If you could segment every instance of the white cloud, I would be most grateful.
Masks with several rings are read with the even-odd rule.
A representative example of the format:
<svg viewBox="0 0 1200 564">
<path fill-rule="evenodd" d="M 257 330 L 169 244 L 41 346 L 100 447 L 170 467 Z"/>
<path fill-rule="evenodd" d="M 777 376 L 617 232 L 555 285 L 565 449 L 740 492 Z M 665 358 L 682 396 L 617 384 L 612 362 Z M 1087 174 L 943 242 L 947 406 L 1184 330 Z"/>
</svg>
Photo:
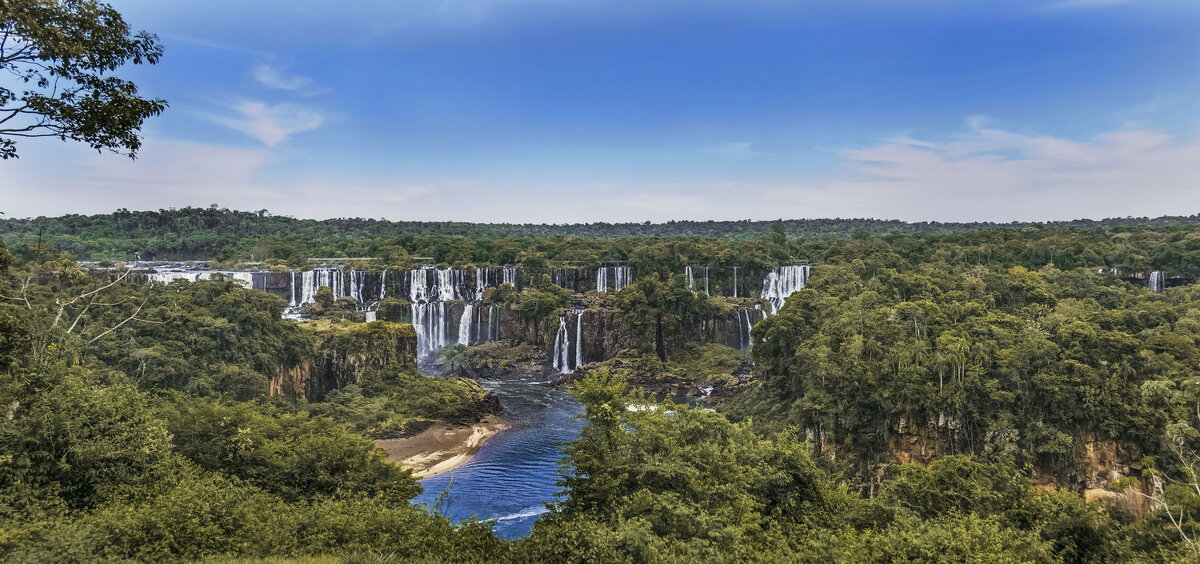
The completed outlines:
<svg viewBox="0 0 1200 564">
<path fill-rule="evenodd" d="M 813 217 L 871 217 L 909 220 L 976 221 L 1045 220 L 1198 213 L 1200 202 L 1200 139 L 1179 139 L 1148 129 L 1118 129 L 1084 139 L 1020 133 L 975 120 L 954 134 L 936 139 L 905 134 L 867 146 L 835 152 L 836 172 L 830 175 L 766 173 L 750 181 L 746 175 L 723 179 L 676 169 L 666 173 L 610 174 L 591 169 L 550 174 L 534 170 L 495 174 L 478 171 L 457 176 L 390 176 L 369 166 L 301 173 L 294 168 L 296 156 L 278 147 L 232 147 L 149 138 L 137 161 L 92 151 L 74 143 L 29 143 L 22 146 L 22 158 L 0 165 L 0 210 L 12 217 L 108 212 L 118 208 L 149 209 L 218 203 L 232 208 L 318 218 L 352 216 L 400 219 L 531 222 L 625 221 L 684 219 L 761 219 Z M 712 158 L 692 150 L 695 159 Z"/>
<path fill-rule="evenodd" d="M 1179 142 L 1164 134 L 1147 130 L 1115 130 L 1083 142 L 1048 136 L 1031 136 L 998 129 L 983 128 L 977 119 L 970 122 L 967 130 L 942 143 L 900 137 L 872 147 L 840 152 L 845 171 L 842 178 L 821 183 L 743 186 L 758 191 L 769 205 L 788 207 L 790 217 L 844 216 L 893 217 L 910 220 L 1038 220 L 1197 213 L 1200 205 L 1200 141 Z"/>
<path fill-rule="evenodd" d="M 244 133 L 270 147 L 280 143 L 295 133 L 316 129 L 322 124 L 324 117 L 320 112 L 310 107 L 291 103 L 283 103 L 271 105 L 262 102 L 247 100 L 242 100 L 233 105 L 230 109 L 236 112 L 237 116 L 217 115 L 206 115 L 207 119 L 225 127 Z"/>
<path fill-rule="evenodd" d="M 314 94 L 319 93 L 321 89 L 317 87 L 313 80 L 306 76 L 295 74 L 290 74 L 267 63 L 255 65 L 252 75 L 258 82 L 270 88 L 297 92 L 305 94 Z"/>
<path fill-rule="evenodd" d="M 338 174 L 300 180 L 269 179 L 273 167 L 280 164 L 271 149 L 233 147 L 164 139 L 147 139 L 137 161 L 72 145 L 26 145 L 20 159 L 0 166 L 0 208 L 8 217 L 55 216 L 67 213 L 107 213 L 121 207 L 138 210 L 217 204 L 235 209 L 249 210 L 266 209 L 283 214 L 295 214 L 306 217 L 359 216 L 377 217 L 403 210 L 425 210 L 424 197 L 435 192 L 453 193 L 439 182 L 411 183 L 378 178 L 350 179 Z"/>
</svg>

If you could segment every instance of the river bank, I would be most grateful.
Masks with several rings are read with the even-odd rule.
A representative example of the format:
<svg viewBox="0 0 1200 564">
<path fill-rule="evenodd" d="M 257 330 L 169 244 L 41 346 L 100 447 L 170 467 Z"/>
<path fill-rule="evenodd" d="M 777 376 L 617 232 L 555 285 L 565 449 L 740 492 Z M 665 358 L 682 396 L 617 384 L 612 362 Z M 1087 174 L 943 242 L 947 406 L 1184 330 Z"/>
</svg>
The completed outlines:
<svg viewBox="0 0 1200 564">
<path fill-rule="evenodd" d="M 479 422 L 471 425 L 464 425 L 445 423 L 436 425 L 410 437 L 376 440 L 375 445 L 387 451 L 389 460 L 402 466 L 412 469 L 414 477 L 426 478 L 447 472 L 470 461 L 479 451 L 487 440 L 498 432 L 508 427 L 502 418 L 495 415 L 488 415 Z"/>
</svg>

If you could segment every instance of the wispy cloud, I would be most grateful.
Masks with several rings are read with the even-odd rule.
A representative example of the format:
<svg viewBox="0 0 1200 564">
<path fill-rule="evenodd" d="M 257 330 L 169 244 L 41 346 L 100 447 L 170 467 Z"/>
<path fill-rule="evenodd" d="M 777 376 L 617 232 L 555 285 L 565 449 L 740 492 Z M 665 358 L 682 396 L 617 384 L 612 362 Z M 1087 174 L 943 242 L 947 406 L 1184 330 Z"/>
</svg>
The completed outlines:
<svg viewBox="0 0 1200 564">
<path fill-rule="evenodd" d="M 316 129 L 322 124 L 324 117 L 320 111 L 307 106 L 292 103 L 268 104 L 262 102 L 247 100 L 242 100 L 229 107 L 236 115 L 231 116 L 210 114 L 206 115 L 207 119 L 222 126 L 244 133 L 270 147 L 279 144 L 295 133 Z"/>
<path fill-rule="evenodd" d="M 834 215 L 886 216 L 914 220 L 1036 220 L 1133 215 L 1194 214 L 1200 209 L 1200 141 L 1180 142 L 1165 134 L 1149 130 L 1114 130 L 1084 141 L 1048 136 L 1035 136 L 981 126 L 985 122 L 974 118 L 965 130 L 943 143 L 902 136 L 871 147 L 842 151 L 843 178 L 822 183 L 762 186 L 757 187 L 768 204 L 793 210 L 789 215 L 823 216 Z"/>
<path fill-rule="evenodd" d="M 68 145 L 42 145 L 23 154 L 16 166 L 0 168 L 0 210 L 13 217 L 103 212 L 120 207 L 146 209 L 217 204 L 243 210 L 269 209 L 274 212 L 308 217 L 377 216 L 428 212 L 425 202 L 430 194 L 453 193 L 456 184 L 448 181 L 403 182 L 382 178 L 352 178 L 336 173 L 300 180 L 271 178 L 281 164 L 271 149 L 224 146 L 186 141 L 147 138 L 136 162 Z M 449 202 L 439 202 L 440 207 L 450 208 Z"/>
<path fill-rule="evenodd" d="M 261 84 L 269 88 L 291 91 L 306 94 L 313 94 L 320 93 L 323 89 L 317 86 L 311 78 L 303 75 L 288 73 L 269 63 L 262 63 L 255 66 L 252 73 L 254 78 Z"/>
<path fill-rule="evenodd" d="M 215 41 L 198 37 L 175 34 L 163 34 L 162 37 L 168 45 L 173 42 L 189 44 L 201 47 L 222 51 L 226 51 L 261 57 L 265 57 L 269 56 L 266 52 L 261 51 L 227 43 Z"/>
</svg>

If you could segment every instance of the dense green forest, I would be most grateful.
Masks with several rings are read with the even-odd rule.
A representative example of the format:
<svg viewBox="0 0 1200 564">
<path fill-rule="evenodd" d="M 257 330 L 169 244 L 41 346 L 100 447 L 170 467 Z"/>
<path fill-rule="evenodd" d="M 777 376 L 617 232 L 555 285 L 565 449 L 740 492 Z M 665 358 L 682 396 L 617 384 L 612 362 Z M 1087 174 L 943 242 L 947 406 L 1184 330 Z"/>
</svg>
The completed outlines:
<svg viewBox="0 0 1200 564">
<path fill-rule="evenodd" d="M 444 256 L 454 248 L 490 240 L 514 239 L 513 247 L 520 249 L 524 240 L 562 237 L 611 239 L 679 237 L 717 239 L 751 239 L 761 237 L 777 225 L 792 237 L 845 237 L 854 235 L 925 234 L 1033 227 L 1068 229 L 1192 226 L 1200 224 L 1200 215 L 1152 218 L 1122 218 L 1049 222 L 975 223 L 907 222 L 869 219 L 799 219 L 772 221 L 674 221 L 663 223 L 519 224 L 481 224 L 458 222 L 417 222 L 351 218 L 312 220 L 272 215 L 264 209 L 256 212 L 231 211 L 214 205 L 208 208 L 187 208 L 153 211 L 131 211 L 124 209 L 109 214 L 0 219 L 0 233 L 13 249 L 38 241 L 84 260 L 132 260 L 139 255 L 144 260 L 238 260 L 301 257 L 385 257 L 399 245 L 413 256 L 452 260 L 490 261 L 497 264 L 515 262 L 515 257 L 496 252 L 472 257 Z"/>
<path fill-rule="evenodd" d="M 284 300 L 225 281 L 141 285 L 95 279 L 48 245 L 27 241 L 0 256 L 0 556 L 14 562 L 284 557 L 311 561 L 580 562 L 734 561 L 891 562 L 929 561 L 1046 562 L 1194 561 L 1197 557 L 1200 425 L 1200 289 L 1184 285 L 1156 294 L 1096 268 L 1200 270 L 1200 228 L 1177 226 L 1051 230 L 1037 227 L 936 234 L 796 238 L 777 228 L 756 239 L 477 239 L 436 235 L 387 238 L 394 256 L 434 256 L 443 263 L 520 263 L 537 281 L 519 291 L 507 286 L 488 295 L 543 325 L 575 300 L 540 271 L 556 264 L 625 260 L 639 272 L 635 283 L 596 306 L 625 312 L 644 325 L 724 307 L 724 299 L 684 287 L 679 272 L 687 264 L 784 264 L 804 258 L 820 262 L 809 285 L 753 330 L 754 383 L 718 413 L 665 404 L 656 409 L 629 409 L 654 402 L 628 383 L 637 370 L 593 370 L 573 388 L 586 410 L 585 432 L 564 451 L 562 493 L 526 540 L 501 541 L 485 522 L 454 523 L 410 502 L 420 485 L 370 444 L 370 437 L 394 436 L 431 421 L 475 417 L 487 402 L 472 380 L 420 377 L 407 354 L 389 345 L 411 338 L 408 324 L 283 321 Z M 676 373 L 729 362 L 720 351 L 679 346 L 665 362 Z M 354 379 L 328 383 L 312 364 Z M 1085 500 L 1084 491 L 1104 490 L 1100 501 Z M 450 356 L 480 356 L 459 347 Z M 342 367 L 345 358 L 371 361 Z M 1094 456 L 1111 445 L 1112 458 Z"/>
</svg>

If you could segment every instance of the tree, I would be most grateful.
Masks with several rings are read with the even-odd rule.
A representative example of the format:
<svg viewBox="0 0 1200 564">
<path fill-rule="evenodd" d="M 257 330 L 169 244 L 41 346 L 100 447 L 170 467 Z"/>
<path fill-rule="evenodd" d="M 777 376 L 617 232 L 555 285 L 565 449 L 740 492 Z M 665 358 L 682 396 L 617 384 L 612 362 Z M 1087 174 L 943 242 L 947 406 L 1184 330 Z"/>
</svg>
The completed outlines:
<svg viewBox="0 0 1200 564">
<path fill-rule="evenodd" d="M 15 76 L 23 91 L 0 85 L 0 159 L 17 158 L 14 138 L 52 137 L 83 142 L 98 150 L 106 150 L 134 157 L 141 144 L 138 132 L 145 118 L 160 114 L 167 106 L 166 100 L 142 98 L 135 84 L 109 74 L 126 64 L 157 63 L 163 51 L 156 36 L 144 31 L 133 33 L 120 14 L 109 5 L 91 0 L 0 0 L 0 70 Z"/>
</svg>

